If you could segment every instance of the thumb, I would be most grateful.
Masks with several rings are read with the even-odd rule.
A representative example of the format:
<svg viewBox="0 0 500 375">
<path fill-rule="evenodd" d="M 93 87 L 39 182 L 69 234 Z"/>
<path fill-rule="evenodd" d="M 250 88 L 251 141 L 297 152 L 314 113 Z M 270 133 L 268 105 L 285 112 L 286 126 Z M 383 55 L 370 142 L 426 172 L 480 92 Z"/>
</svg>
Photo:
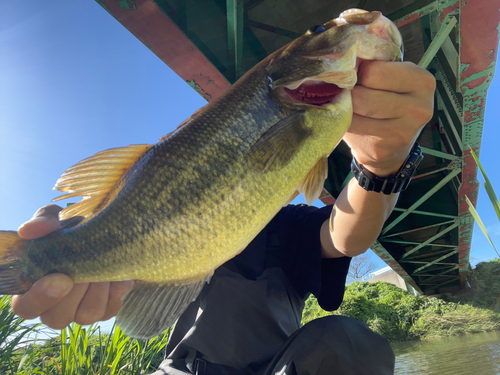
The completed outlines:
<svg viewBox="0 0 500 375">
<path fill-rule="evenodd" d="M 49 205 L 39 209 L 31 219 L 27 222 L 23 224 L 19 227 L 18 232 L 19 236 L 25 239 L 34 239 L 42 237 L 48 234 L 53 231 L 60 229 L 60 224 L 59 220 L 58 215 L 62 208 L 56 205 Z"/>
</svg>

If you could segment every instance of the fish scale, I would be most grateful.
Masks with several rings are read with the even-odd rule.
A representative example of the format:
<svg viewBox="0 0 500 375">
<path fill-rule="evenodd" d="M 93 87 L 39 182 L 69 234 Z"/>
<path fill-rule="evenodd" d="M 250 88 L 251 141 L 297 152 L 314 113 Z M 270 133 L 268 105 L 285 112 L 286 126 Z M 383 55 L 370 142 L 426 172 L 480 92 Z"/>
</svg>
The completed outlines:
<svg viewBox="0 0 500 375">
<path fill-rule="evenodd" d="M 365 56 L 393 60 L 401 57 L 397 28 L 379 13 L 356 10 L 325 24 L 321 32 L 308 32 L 262 61 L 249 71 L 222 96 L 195 114 L 175 131 L 164 137 L 155 145 L 135 145 L 103 151 L 68 169 L 57 182 L 55 189 L 67 193 L 56 200 L 66 197 L 83 196 L 83 201 L 62 210 L 59 217 L 74 224 L 36 240 L 23 240 L 14 232 L 0 232 L 0 293 L 25 293 L 35 281 L 50 273 L 65 273 L 78 282 L 136 280 L 117 317 L 117 323 L 129 336 L 148 339 L 169 327 L 199 293 L 216 268 L 242 251 L 292 197 L 296 191 L 303 193 L 308 204 L 319 197 L 327 171 L 327 158 L 341 139 L 352 119 L 351 89 L 356 82 L 356 57 L 358 52 Z M 289 95 L 286 91 L 297 90 L 307 96 L 319 92 L 327 98 L 324 103 L 308 103 L 298 95 Z M 377 22 L 381 23 L 371 30 L 382 30 L 384 38 L 371 34 L 368 27 Z M 335 54 L 335 62 L 329 58 Z"/>
</svg>

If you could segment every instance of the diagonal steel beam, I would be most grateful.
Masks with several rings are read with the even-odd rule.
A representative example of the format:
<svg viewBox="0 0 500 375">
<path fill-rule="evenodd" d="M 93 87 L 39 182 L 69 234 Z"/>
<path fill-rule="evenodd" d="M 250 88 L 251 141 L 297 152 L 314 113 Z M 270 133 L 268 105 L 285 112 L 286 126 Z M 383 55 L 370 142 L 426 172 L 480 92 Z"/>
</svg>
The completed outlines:
<svg viewBox="0 0 500 375">
<path fill-rule="evenodd" d="M 427 176 L 441 172 L 449 170 L 449 167 L 448 166 L 441 168 L 432 170 L 432 171 L 427 172 L 414 176 L 412 180 L 415 180 L 419 178 Z"/>
<path fill-rule="evenodd" d="M 400 276 L 408 283 L 420 293 L 423 294 L 423 292 L 419 286 L 417 285 L 415 281 L 406 271 L 394 258 L 382 245 L 379 241 L 375 241 L 370 247 L 384 262 L 388 265 Z"/>
<path fill-rule="evenodd" d="M 422 215 L 440 217 L 445 218 L 456 219 L 459 217 L 455 215 L 450 215 L 437 213 L 424 211 L 415 210 L 411 213 L 415 214 L 419 214 Z M 394 211 L 399 212 L 407 212 L 408 209 L 406 209 L 396 207 L 392 210 Z"/>
<path fill-rule="evenodd" d="M 462 141 L 454 123 L 452 121 L 448 112 L 449 111 L 443 109 L 438 111 L 438 117 L 441 124 L 445 132 L 448 136 L 453 146 L 453 142 L 455 142 L 457 146 L 461 149 L 459 150 L 461 151 L 463 147 Z M 453 137 L 450 136 L 450 132 L 451 133 Z"/>
<path fill-rule="evenodd" d="M 409 208 L 403 213 L 385 227 L 382 232 L 382 235 L 384 235 L 391 229 L 395 226 L 410 214 L 418 207 L 430 197 L 450 181 L 461 172 L 461 169 L 457 169 L 452 171 L 444 178 L 418 200 Z"/>
<path fill-rule="evenodd" d="M 400 260 L 400 263 L 418 264 L 420 264 L 424 265 L 428 263 L 427 261 L 423 261 L 407 260 Z M 441 262 L 437 263 L 434 263 L 437 265 L 452 266 L 456 265 L 456 263 L 452 263 L 448 262 L 444 263 L 445 262 Z"/>
<path fill-rule="evenodd" d="M 412 245 L 420 245 L 423 243 L 419 242 L 407 241 L 402 240 L 388 239 L 379 239 L 379 241 L 389 243 L 401 244 Z M 456 245 L 440 244 L 434 243 L 432 243 L 427 245 L 428 246 L 441 247 L 456 247 Z"/>
<path fill-rule="evenodd" d="M 424 280 L 424 282 L 427 282 L 436 278 L 442 276 L 451 271 L 453 271 L 459 268 L 459 265 L 454 265 L 454 266 L 450 268 L 435 275 L 431 275 L 433 276 L 429 278 Z M 416 276 L 425 276 L 422 274 L 420 275 L 413 275 Z M 451 276 L 456 276 L 454 275 L 448 275 Z"/>
<path fill-rule="evenodd" d="M 438 226 L 451 224 L 455 222 L 455 220 L 449 220 L 451 221 L 447 221 L 434 224 L 409 230 L 397 233 L 391 234 L 387 236 L 380 238 L 379 237 L 379 241 L 384 241 L 388 238 L 405 234 L 411 233 L 422 230 L 427 229 Z"/>
<path fill-rule="evenodd" d="M 242 65 L 243 43 L 243 34 L 244 26 L 243 28 L 244 16 L 244 0 L 226 0 L 227 14 L 227 22 L 228 44 L 228 49 L 230 65 L 234 70 L 235 81 L 242 75 Z"/>
<path fill-rule="evenodd" d="M 434 156 L 450 160 L 455 161 L 459 159 L 460 157 L 450 154 L 439 151 L 425 147 L 421 147 L 422 152 L 425 154 Z"/>
<path fill-rule="evenodd" d="M 446 39 L 457 23 L 457 19 L 454 17 L 446 17 L 443 21 L 440 28 L 437 33 L 432 40 L 430 45 L 425 52 L 418 64 L 422 68 L 426 69 Z"/>
<path fill-rule="evenodd" d="M 456 275 L 445 275 L 441 276 L 441 279 L 451 279 L 456 280 Z M 425 285 L 431 286 L 435 284 L 435 282 L 429 281 L 423 281 L 419 283 L 424 286 L 427 286 Z"/>
<path fill-rule="evenodd" d="M 457 254 L 459 250 L 457 249 L 435 260 L 430 262 L 423 266 L 415 270 L 412 274 L 413 275 L 418 272 L 430 266 L 440 262 L 440 261 L 449 257 L 452 255 Z"/>
<path fill-rule="evenodd" d="M 259 22 L 249 19 L 249 26 L 253 27 L 273 33 L 291 38 L 291 39 L 295 39 L 303 35 L 289 30 L 288 30 L 274 26 Z"/>
<path fill-rule="evenodd" d="M 409 5 L 395 12 L 388 15 L 387 17 L 395 23 L 399 27 L 400 27 L 412 21 L 428 14 L 438 8 L 438 1 L 426 0 L 418 0 L 413 2 Z"/>
<path fill-rule="evenodd" d="M 454 278 L 440 284 L 438 284 L 431 287 L 436 288 L 438 288 L 445 285 L 449 284 L 458 280 L 460 280 L 460 277 L 458 276 Z"/>
<path fill-rule="evenodd" d="M 409 259 L 407 260 L 414 260 L 432 257 L 436 256 L 440 254 L 450 252 L 450 248 L 455 248 L 456 250 L 457 246 L 455 245 L 448 245 L 446 246 L 448 247 L 443 250 L 432 251 L 432 252 L 422 254 L 413 256 Z"/>
<path fill-rule="evenodd" d="M 449 232 L 459 226 L 460 222 L 458 221 L 452 225 L 442 231 L 438 233 L 419 245 L 404 254 L 401 259 L 405 259 L 406 258 L 420 249 L 428 245 L 438 238 Z"/>
</svg>

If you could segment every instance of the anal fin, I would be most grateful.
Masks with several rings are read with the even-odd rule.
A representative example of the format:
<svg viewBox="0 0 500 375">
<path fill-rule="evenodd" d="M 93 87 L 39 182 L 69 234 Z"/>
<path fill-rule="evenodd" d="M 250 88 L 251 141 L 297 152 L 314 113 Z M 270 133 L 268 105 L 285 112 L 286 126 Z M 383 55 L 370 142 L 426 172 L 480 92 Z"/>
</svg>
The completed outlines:
<svg viewBox="0 0 500 375">
<path fill-rule="evenodd" d="M 326 156 L 320 159 L 317 163 L 308 173 L 297 190 L 304 195 L 306 203 L 310 205 L 317 199 L 320 197 L 325 181 L 328 175 L 328 161 Z"/>
<path fill-rule="evenodd" d="M 300 193 L 300 192 L 296 190 L 290 197 L 286 203 L 285 203 L 283 207 L 284 207 L 290 204 Z"/>
<path fill-rule="evenodd" d="M 129 336 L 138 339 L 148 339 L 158 335 L 170 327 L 180 316 L 186 309 L 191 302 L 195 300 L 208 280 L 208 277 L 201 280 L 183 284 L 174 284 L 168 283 L 160 284 L 141 281 L 136 281 L 131 290 L 126 294 L 124 303 L 116 319 L 118 326 Z"/>
</svg>

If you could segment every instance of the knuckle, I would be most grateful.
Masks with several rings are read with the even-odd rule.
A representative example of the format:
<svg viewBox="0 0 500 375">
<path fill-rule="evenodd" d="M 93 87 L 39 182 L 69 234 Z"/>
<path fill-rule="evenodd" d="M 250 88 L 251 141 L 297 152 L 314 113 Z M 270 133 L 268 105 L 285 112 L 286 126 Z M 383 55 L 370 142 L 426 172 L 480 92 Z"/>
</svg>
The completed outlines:
<svg viewBox="0 0 500 375">
<path fill-rule="evenodd" d="M 414 118 L 418 124 L 422 126 L 426 124 L 432 119 L 434 111 L 433 110 L 433 106 L 431 105 L 420 105 L 422 106 L 418 106 L 414 107 L 412 113 Z"/>
<path fill-rule="evenodd" d="M 50 204 L 50 205 L 45 206 L 37 210 L 34 216 L 35 217 L 56 217 L 57 219 L 59 212 L 63 209 L 59 206 L 54 204 Z"/>
<path fill-rule="evenodd" d="M 436 88 L 436 80 L 433 74 L 426 70 L 423 70 L 422 84 L 425 90 L 428 92 L 434 93 L 434 92 Z"/>
<path fill-rule="evenodd" d="M 102 315 L 98 315 L 94 313 L 90 312 L 88 314 L 86 313 L 80 313 L 76 314 L 75 321 L 75 323 L 77 323 L 83 326 L 89 325 L 99 321 L 100 320 L 101 320 Z"/>
<path fill-rule="evenodd" d="M 41 322 L 47 326 L 53 329 L 60 330 L 65 328 L 70 325 L 70 324 L 73 320 L 67 317 L 48 315 L 42 314 L 40 318 Z"/>
<path fill-rule="evenodd" d="M 82 308 L 84 309 L 79 309 L 75 317 L 75 322 L 81 325 L 89 325 L 94 323 L 102 319 L 103 315 L 104 315 L 103 312 L 98 309 L 88 308 Z"/>
</svg>

